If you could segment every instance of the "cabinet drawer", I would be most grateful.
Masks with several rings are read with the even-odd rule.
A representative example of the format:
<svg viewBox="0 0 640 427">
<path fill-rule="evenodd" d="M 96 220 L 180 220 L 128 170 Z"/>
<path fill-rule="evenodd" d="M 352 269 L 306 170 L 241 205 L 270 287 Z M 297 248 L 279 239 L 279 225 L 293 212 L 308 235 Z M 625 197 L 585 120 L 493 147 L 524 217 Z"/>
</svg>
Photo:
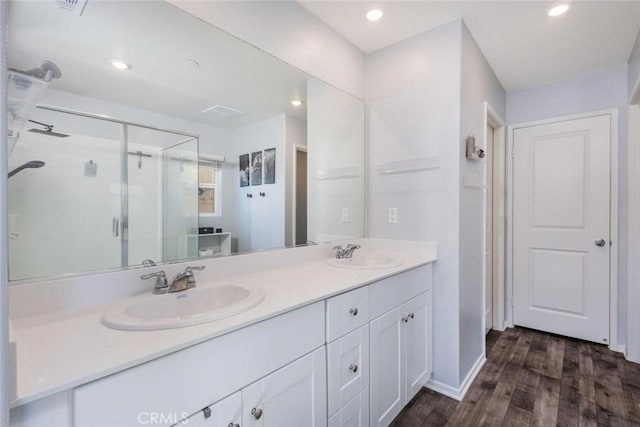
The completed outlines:
<svg viewBox="0 0 640 427">
<path fill-rule="evenodd" d="M 327 345 L 328 361 L 328 407 L 330 416 L 355 397 L 369 384 L 369 325 L 368 324 Z"/>
<path fill-rule="evenodd" d="M 327 324 L 326 329 L 328 343 L 366 324 L 369 320 L 369 287 L 365 286 L 327 300 Z"/>
<path fill-rule="evenodd" d="M 382 280 L 370 285 L 370 315 L 372 319 L 381 315 L 424 292 L 432 288 L 432 265 L 428 264 Z"/>
<path fill-rule="evenodd" d="M 369 427 L 369 389 L 365 388 L 359 395 L 349 402 L 340 410 L 336 414 L 329 418 L 328 427 Z"/>
</svg>

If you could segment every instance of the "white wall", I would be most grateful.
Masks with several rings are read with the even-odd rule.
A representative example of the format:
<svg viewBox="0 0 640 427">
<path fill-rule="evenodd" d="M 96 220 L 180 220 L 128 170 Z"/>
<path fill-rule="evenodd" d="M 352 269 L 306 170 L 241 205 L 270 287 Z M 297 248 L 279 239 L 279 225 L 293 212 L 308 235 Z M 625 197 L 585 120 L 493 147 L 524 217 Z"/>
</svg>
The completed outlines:
<svg viewBox="0 0 640 427">
<path fill-rule="evenodd" d="M 294 146 L 307 147 L 307 122 L 290 116 L 286 116 L 285 143 L 285 213 L 285 243 L 287 247 L 294 246 L 293 237 L 293 224 L 294 194 L 293 194 L 295 178 L 293 174 L 293 168 L 295 160 L 294 155 Z"/>
<path fill-rule="evenodd" d="M 484 340 L 483 320 L 484 316 L 482 302 L 486 298 L 483 292 L 485 244 L 485 220 L 484 216 L 486 191 L 482 188 L 478 188 L 478 184 L 486 186 L 486 161 L 473 161 L 464 159 L 466 135 L 475 134 L 477 143 L 484 144 L 482 136 L 486 127 L 484 102 L 488 102 L 497 114 L 504 120 L 506 104 L 504 89 L 464 23 L 462 23 L 462 67 L 461 114 L 459 143 L 463 182 L 461 192 L 460 216 L 460 377 L 464 378 L 479 358 L 483 356 Z"/>
<path fill-rule="evenodd" d="M 231 136 L 235 153 L 231 155 L 234 162 L 238 161 L 239 155 L 247 154 L 272 148 L 276 148 L 276 171 L 275 184 L 266 184 L 244 187 L 239 186 L 238 175 L 236 175 L 235 224 L 232 232 L 237 239 L 237 247 L 239 252 L 244 252 L 270 248 L 279 248 L 284 246 L 285 228 L 285 115 L 283 114 L 238 129 L 234 129 Z M 259 192 L 264 192 L 266 196 L 260 197 Z M 247 198 L 246 193 L 251 193 L 253 197 Z"/>
<path fill-rule="evenodd" d="M 508 125 L 612 108 L 617 108 L 619 112 L 619 189 L 618 242 L 619 246 L 618 275 L 619 286 L 618 291 L 618 342 L 624 344 L 626 340 L 626 309 L 627 257 L 627 178 L 628 90 L 627 65 L 623 64 L 598 71 L 534 87 L 507 93 L 507 120 Z"/>
<path fill-rule="evenodd" d="M 630 97 L 633 93 L 634 88 L 635 89 L 637 85 L 640 85 L 640 32 L 639 32 L 636 39 L 633 49 L 628 62 L 628 92 Z"/>
<path fill-rule="evenodd" d="M 307 127 L 308 131 L 307 184 L 307 226 L 308 240 L 320 242 L 364 236 L 365 232 L 365 197 L 365 107 L 363 101 L 317 79 L 309 79 L 307 86 Z M 342 216 L 343 209 L 348 211 L 348 217 L 345 222 Z"/>
<path fill-rule="evenodd" d="M 249 43 L 298 68 L 339 88 L 360 98 L 364 98 L 364 72 L 365 54 L 298 3 L 291 1 L 266 2 L 260 1 L 215 1 L 169 0 L 169 2 L 191 14 Z"/>
<path fill-rule="evenodd" d="M 369 154 L 369 183 L 368 220 L 370 237 L 430 241 L 438 241 L 439 260 L 434 267 L 434 379 L 457 389 L 460 380 L 459 363 L 459 291 L 458 287 L 460 203 L 460 131 L 461 22 L 457 21 L 370 54 L 367 58 L 367 91 Z M 377 166 L 380 162 L 418 158 L 438 155 L 441 167 L 434 171 L 393 175 L 379 175 Z M 398 208 L 398 224 L 387 223 L 387 210 L 392 207 Z"/>
</svg>

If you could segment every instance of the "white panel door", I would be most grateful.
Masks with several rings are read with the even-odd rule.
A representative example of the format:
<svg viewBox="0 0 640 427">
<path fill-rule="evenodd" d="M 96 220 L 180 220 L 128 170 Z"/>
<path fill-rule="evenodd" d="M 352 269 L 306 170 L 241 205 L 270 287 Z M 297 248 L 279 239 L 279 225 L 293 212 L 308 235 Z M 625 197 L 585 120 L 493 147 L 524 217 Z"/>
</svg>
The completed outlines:
<svg viewBox="0 0 640 427">
<path fill-rule="evenodd" d="M 606 344 L 609 338 L 610 169 L 610 146 L 611 120 L 609 114 L 594 117 L 516 129 L 514 133 L 514 245 L 513 252 L 514 306 L 514 324 Z"/>
<path fill-rule="evenodd" d="M 402 306 L 391 311 L 372 321 L 370 325 L 370 363 L 371 369 L 370 382 L 371 426 L 388 426 L 401 410 L 406 400 L 406 376 L 404 372 L 405 342 L 406 336 L 401 312 Z"/>
<path fill-rule="evenodd" d="M 297 360 L 242 390 L 243 414 L 243 427 L 278 427 L 287 426 L 316 427 L 325 426 L 327 422 L 326 367 L 325 347 L 322 347 L 312 353 Z"/>
<path fill-rule="evenodd" d="M 427 308 L 427 302 L 429 293 L 424 293 L 404 304 L 403 312 L 406 314 L 406 350 L 405 354 L 406 360 L 406 379 L 407 392 L 406 401 L 411 400 L 425 384 L 429 378 L 431 373 L 429 367 L 428 317 L 430 314 Z"/>
</svg>

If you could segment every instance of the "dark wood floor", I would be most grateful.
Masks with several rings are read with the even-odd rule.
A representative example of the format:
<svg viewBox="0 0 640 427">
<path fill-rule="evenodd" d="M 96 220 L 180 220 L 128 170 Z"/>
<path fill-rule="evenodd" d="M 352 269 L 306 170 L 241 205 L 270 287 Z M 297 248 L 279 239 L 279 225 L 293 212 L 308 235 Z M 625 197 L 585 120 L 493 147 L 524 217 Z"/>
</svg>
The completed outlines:
<svg viewBox="0 0 640 427">
<path fill-rule="evenodd" d="M 434 426 L 609 426 L 640 426 L 640 365 L 626 361 L 620 353 L 611 352 L 604 346 L 521 328 L 513 328 L 501 333 L 492 330 L 487 336 L 487 361 L 461 403 L 426 389 L 422 390 L 397 417 L 391 425 L 395 427 Z"/>
</svg>

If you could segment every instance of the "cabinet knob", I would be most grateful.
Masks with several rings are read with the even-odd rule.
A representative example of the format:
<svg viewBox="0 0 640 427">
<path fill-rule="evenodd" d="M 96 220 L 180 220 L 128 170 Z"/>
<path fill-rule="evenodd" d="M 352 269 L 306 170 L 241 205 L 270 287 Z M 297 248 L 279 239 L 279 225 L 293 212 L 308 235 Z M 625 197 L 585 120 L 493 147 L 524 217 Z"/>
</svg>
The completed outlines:
<svg viewBox="0 0 640 427">
<path fill-rule="evenodd" d="M 409 319 L 414 319 L 415 316 L 414 313 L 409 313 L 408 316 Z"/>
<path fill-rule="evenodd" d="M 356 364 L 352 364 L 349 366 L 349 370 L 354 373 L 357 373 L 358 369 L 358 365 Z"/>
<path fill-rule="evenodd" d="M 260 419 L 263 413 L 263 410 L 261 409 L 253 408 L 250 413 L 253 415 L 256 420 Z"/>
<path fill-rule="evenodd" d="M 228 424 L 228 427 L 240 427 L 240 424 L 231 422 L 231 423 Z"/>
<path fill-rule="evenodd" d="M 402 322 L 407 323 L 409 320 L 409 318 L 407 317 L 403 317 L 401 318 Z"/>
<path fill-rule="evenodd" d="M 351 308 L 349 311 L 350 314 L 355 317 L 356 316 L 358 315 L 358 309 L 356 308 Z"/>
</svg>

